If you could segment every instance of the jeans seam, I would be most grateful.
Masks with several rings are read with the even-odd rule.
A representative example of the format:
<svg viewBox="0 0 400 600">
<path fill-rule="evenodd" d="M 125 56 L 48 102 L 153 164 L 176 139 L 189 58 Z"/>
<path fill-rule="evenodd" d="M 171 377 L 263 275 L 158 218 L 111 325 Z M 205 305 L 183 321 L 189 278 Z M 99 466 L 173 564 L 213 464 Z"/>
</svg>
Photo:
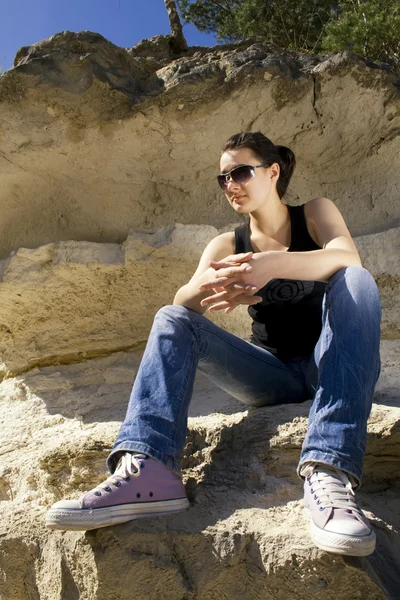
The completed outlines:
<svg viewBox="0 0 400 600">
<path fill-rule="evenodd" d="M 179 423 L 175 422 L 174 424 L 173 437 L 173 442 L 174 446 L 170 449 L 174 450 L 174 455 L 176 451 L 176 440 L 177 436 L 180 431 L 183 417 L 181 408 L 182 406 L 182 401 L 185 395 L 189 374 L 192 370 L 186 369 L 187 373 L 186 375 L 186 379 L 182 388 L 183 391 L 179 399 L 179 414 L 180 418 Z M 194 356 L 194 352 L 189 352 L 188 354 L 191 358 L 193 363 Z M 185 434 L 186 437 L 187 430 Z"/>
</svg>

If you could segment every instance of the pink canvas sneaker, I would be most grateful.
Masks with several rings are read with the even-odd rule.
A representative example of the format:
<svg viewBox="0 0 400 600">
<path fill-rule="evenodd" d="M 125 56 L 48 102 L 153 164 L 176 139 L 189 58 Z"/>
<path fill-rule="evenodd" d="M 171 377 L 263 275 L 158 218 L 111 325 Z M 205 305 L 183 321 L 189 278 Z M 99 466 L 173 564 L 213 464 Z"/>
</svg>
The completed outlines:
<svg viewBox="0 0 400 600">
<path fill-rule="evenodd" d="M 133 519 L 156 516 L 186 510 L 190 505 L 180 476 L 159 462 L 142 454 L 125 453 L 121 458 L 114 474 L 98 486 L 85 494 L 77 500 L 67 500 L 59 501 L 50 508 L 46 516 L 46 525 L 52 529 L 73 530 L 89 530 L 125 522 Z"/>
<path fill-rule="evenodd" d="M 316 546 L 326 551 L 344 555 L 359 556 L 365 556 L 370 554 L 375 550 L 376 537 L 369 522 L 356 504 L 351 482 L 345 472 L 323 464 L 312 464 L 301 473 L 306 476 L 304 484 L 304 505 L 310 512 L 311 522 L 311 537 Z"/>
</svg>

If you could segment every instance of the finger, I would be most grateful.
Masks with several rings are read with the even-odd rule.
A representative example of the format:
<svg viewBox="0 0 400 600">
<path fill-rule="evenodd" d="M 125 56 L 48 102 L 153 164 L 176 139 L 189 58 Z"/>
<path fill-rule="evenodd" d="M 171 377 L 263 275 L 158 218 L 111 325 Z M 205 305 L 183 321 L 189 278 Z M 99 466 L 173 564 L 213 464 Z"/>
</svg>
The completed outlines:
<svg viewBox="0 0 400 600">
<path fill-rule="evenodd" d="M 231 312 L 236 308 L 237 308 L 238 305 L 236 304 L 234 304 L 225 309 L 225 314 L 229 314 Z"/>
<path fill-rule="evenodd" d="M 251 266 L 248 261 L 242 262 L 228 261 L 224 260 L 218 262 L 210 261 L 210 267 L 214 268 L 216 270 L 233 267 L 243 267 L 243 268 Z M 249 257 L 249 261 L 250 259 L 252 257 Z"/>
<path fill-rule="evenodd" d="M 207 310 L 207 312 L 216 312 L 227 308 L 231 305 L 230 304 L 229 302 L 221 302 L 219 303 L 209 307 Z"/>
<path fill-rule="evenodd" d="M 241 283 L 244 275 L 248 275 L 252 270 L 252 266 L 243 266 L 230 268 L 221 270 L 216 278 L 207 282 L 205 282 L 199 286 L 198 290 L 204 290 L 217 287 L 226 287 L 227 284 L 236 283 Z M 249 283 L 245 283 L 245 285 L 249 285 Z"/>
<path fill-rule="evenodd" d="M 218 275 L 219 276 L 224 276 L 233 277 L 239 274 L 246 273 L 248 273 L 252 271 L 252 267 L 246 263 L 243 263 L 243 264 L 235 266 L 230 264 L 226 268 L 219 270 Z"/>
<path fill-rule="evenodd" d="M 223 263 L 227 263 L 231 264 L 232 263 L 239 264 L 251 260 L 253 253 L 251 250 L 250 252 L 242 253 L 231 255 L 219 261 L 215 261 L 211 260 L 210 262 L 210 266 L 217 265 L 219 265 Z"/>
<path fill-rule="evenodd" d="M 257 292 L 257 287 L 251 284 L 247 284 L 235 283 L 234 284 L 230 283 L 230 284 L 223 286 L 215 287 L 211 290 L 216 294 L 223 294 L 231 296 L 229 297 L 234 297 L 239 294 L 253 294 Z"/>
<path fill-rule="evenodd" d="M 257 286 L 250 284 L 244 284 L 236 283 L 230 285 L 223 289 L 232 290 L 237 290 L 239 294 L 240 293 L 244 293 L 253 294 L 258 290 Z"/>
<path fill-rule="evenodd" d="M 200 285 L 198 289 L 201 291 L 211 290 L 215 288 L 221 287 L 225 288 L 225 284 L 227 284 L 231 283 L 231 281 L 228 277 L 222 278 L 223 277 L 207 282 L 206 282 Z"/>
<path fill-rule="evenodd" d="M 240 262 L 247 261 L 250 256 L 250 259 L 253 255 L 253 251 L 247 251 L 249 252 L 240 253 L 232 255 L 231 255 L 224 260 L 226 260 L 231 258 L 238 262 Z"/>
<path fill-rule="evenodd" d="M 217 293 L 201 300 L 200 305 L 203 306 L 207 306 L 207 305 L 215 303 L 221 300 L 229 300 L 230 293 L 229 295 L 226 291 L 222 291 L 224 292 Z"/>
<path fill-rule="evenodd" d="M 234 285 L 240 286 L 241 289 L 250 292 L 254 293 L 258 288 L 251 283 L 243 282 L 241 274 L 234 277 L 219 277 L 213 280 L 211 280 L 200 285 L 198 289 L 202 291 L 213 289 L 217 289 L 222 288 L 226 290 L 230 289 Z"/>
<path fill-rule="evenodd" d="M 241 304 L 244 305 L 253 305 L 258 303 L 263 299 L 260 297 L 242 297 L 239 302 L 239 298 L 235 298 L 235 301 L 230 300 L 219 302 L 211 306 L 206 310 L 209 312 L 213 312 L 221 310 L 226 309 L 232 306 L 236 307 Z"/>
<path fill-rule="evenodd" d="M 234 284 L 236 285 L 231 285 L 226 288 L 218 288 L 219 292 L 216 293 L 201 300 L 201 306 L 206 306 L 214 303 L 220 300 L 232 300 L 241 294 L 245 297 L 252 297 L 256 290 L 256 286 L 242 286 Z M 243 293 L 247 291 L 248 292 L 248 296 Z"/>
<path fill-rule="evenodd" d="M 223 261 L 218 262 L 210 261 L 210 267 L 217 271 L 222 269 L 227 268 L 234 266 L 237 267 L 241 265 L 241 263 L 238 263 Z"/>
</svg>

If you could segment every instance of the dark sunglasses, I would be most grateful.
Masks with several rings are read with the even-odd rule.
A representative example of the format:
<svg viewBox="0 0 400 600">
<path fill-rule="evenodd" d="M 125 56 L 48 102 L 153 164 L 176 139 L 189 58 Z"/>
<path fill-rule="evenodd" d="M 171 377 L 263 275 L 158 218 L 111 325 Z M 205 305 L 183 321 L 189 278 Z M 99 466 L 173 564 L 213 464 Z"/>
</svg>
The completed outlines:
<svg viewBox="0 0 400 600">
<path fill-rule="evenodd" d="M 222 190 L 225 191 L 227 185 L 231 180 L 239 185 L 245 185 L 255 177 L 255 169 L 270 166 L 267 164 L 257 165 L 259 166 L 245 165 L 241 165 L 234 168 L 230 172 L 218 175 L 217 178 L 218 183 Z"/>
</svg>

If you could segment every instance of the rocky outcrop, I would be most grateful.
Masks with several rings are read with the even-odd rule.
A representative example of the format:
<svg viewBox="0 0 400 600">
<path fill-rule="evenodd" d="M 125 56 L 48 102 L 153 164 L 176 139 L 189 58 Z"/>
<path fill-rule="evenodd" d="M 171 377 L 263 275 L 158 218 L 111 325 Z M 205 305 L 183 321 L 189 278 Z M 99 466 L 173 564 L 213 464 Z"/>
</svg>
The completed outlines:
<svg viewBox="0 0 400 600">
<path fill-rule="evenodd" d="M 135 352 L 121 353 L 76 364 L 42 367 L 0 384 L 2 466 L 0 484 L 2 516 L 0 565 L 4 600 L 55 600 L 111 598 L 143 598 L 200 599 L 225 597 L 268 598 L 351 598 L 349 587 L 374 599 L 388 598 L 378 583 L 393 587 L 399 567 L 398 500 L 396 489 L 400 462 L 398 377 L 389 388 L 378 388 L 370 423 L 362 505 L 373 522 L 378 536 L 378 552 L 368 559 L 345 559 L 314 549 L 308 535 L 308 523 L 301 504 L 301 485 L 294 472 L 306 425 L 310 402 L 295 406 L 248 410 L 227 395 L 213 388 L 205 378 L 198 378 L 192 406 L 183 465 L 186 485 L 192 504 L 187 514 L 127 524 L 87 533 L 45 531 L 44 522 L 46 507 L 62 497 L 75 497 L 104 478 L 105 460 L 124 414 L 131 385 L 140 358 Z M 384 342 L 384 369 L 390 365 L 390 353 L 399 351 L 398 341 Z M 387 394 L 398 408 L 386 405 Z"/>
<path fill-rule="evenodd" d="M 194 268 L 204 245 L 219 232 L 210 226 L 178 226 L 149 233 L 132 231 L 123 245 L 63 241 L 33 250 L 21 249 L 5 262 L 0 290 L 2 317 L 1 354 L 3 358 L 0 392 L 1 437 L 0 498 L 3 514 L 0 567 L 4 575 L 4 600 L 63 600 L 130 597 L 158 599 L 168 590 L 168 598 L 201 600 L 226 597 L 316 598 L 348 598 L 349 584 L 372 598 L 384 598 L 395 589 L 399 550 L 398 474 L 400 465 L 400 406 L 398 367 L 399 342 L 395 339 L 382 342 L 383 368 L 370 421 L 362 503 L 378 532 L 378 553 L 367 559 L 348 559 L 327 555 L 312 546 L 301 501 L 302 487 L 294 471 L 306 429 L 309 404 L 249 410 L 199 376 L 192 402 L 186 448 L 182 463 L 187 491 L 193 505 L 187 514 L 87 533 L 46 532 L 43 519 L 48 506 L 63 497 L 74 497 L 100 482 L 105 477 L 105 461 L 124 415 L 130 391 L 153 316 Z M 378 283 L 384 280 L 384 328 L 396 332 L 393 318 L 398 309 L 391 300 L 398 295 L 397 264 L 383 248 L 395 248 L 399 232 L 391 231 L 355 239 Z M 250 326 L 245 309 L 224 317 L 214 317 L 226 328 L 245 337 Z M 118 582 L 127 576 L 131 582 L 126 590 Z"/>
<path fill-rule="evenodd" d="M 0 256 L 7 257 L 12 250 L 66 240 L 122 243 L 131 228 L 172 226 L 177 222 L 185 224 L 206 224 L 220 228 L 231 222 L 234 215 L 215 182 L 221 145 L 237 130 L 261 129 L 275 142 L 293 147 L 298 163 L 288 200 L 295 205 L 318 195 L 332 198 L 343 213 L 353 235 L 369 234 L 399 225 L 399 186 L 397 162 L 387 158 L 399 156 L 399 86 L 395 76 L 347 52 L 323 57 L 288 54 L 266 43 L 245 43 L 208 49 L 192 48 L 183 56 L 173 59 L 168 40 L 162 37 L 129 50 L 118 48 L 97 34 L 64 32 L 18 52 L 14 67 L 0 77 L 0 160 L 1 170 L 0 209 L 3 216 L 0 228 Z"/>
<path fill-rule="evenodd" d="M 398 598 L 400 562 L 399 514 L 400 418 L 399 371 L 399 286 L 398 169 L 391 157 L 397 156 L 399 123 L 398 88 L 393 75 L 349 54 L 320 57 L 290 55 L 268 44 L 248 43 L 211 49 L 191 49 L 177 58 L 168 37 L 148 40 L 129 50 L 118 48 L 96 34 L 66 32 L 17 53 L 15 67 L 0 78 L 1 251 L 0 272 L 0 593 L 1 600 L 117 600 L 306 599 L 342 600 Z M 220 145 L 234 130 L 257 128 L 293 148 L 299 161 L 289 201 L 296 204 L 317 195 L 333 197 L 351 227 L 364 264 L 376 278 L 382 298 L 382 370 L 369 423 L 364 483 L 358 498 L 377 532 L 377 552 L 363 560 L 326 554 L 312 545 L 301 500 L 302 488 L 295 471 L 311 403 L 249 410 L 202 377 L 197 377 L 182 465 L 191 507 L 187 513 L 160 519 L 144 520 L 86 533 L 47 531 L 43 514 L 56 499 L 76 497 L 105 478 L 105 461 L 125 412 L 129 395 L 154 314 L 192 274 L 204 246 L 235 219 L 214 183 Z M 249 333 L 249 318 L 245 309 L 211 317 L 219 324 L 245 338 Z"/>
<path fill-rule="evenodd" d="M 170 304 L 177 289 L 187 282 L 189 275 L 195 271 L 202 250 L 220 231 L 211 226 L 178 225 L 151 232 L 131 231 L 126 241 L 121 245 L 70 241 L 51 244 L 35 249 L 20 249 L 2 263 L 2 278 L 0 285 L 0 356 L 0 375 L 7 377 L 18 374 L 36 366 L 77 361 L 118 351 L 132 349 L 143 344 L 147 338 L 156 311 L 164 305 Z M 399 228 L 382 233 L 356 238 L 364 264 L 374 276 L 380 288 L 383 309 L 382 328 L 383 338 L 399 338 L 398 320 L 400 291 L 399 254 Z M 245 306 L 235 310 L 235 318 L 225 315 L 217 314 L 211 317 L 220 325 L 245 339 L 249 335 L 250 323 Z"/>
<path fill-rule="evenodd" d="M 399 317 L 400 307 L 398 302 L 400 279 L 400 228 L 394 228 L 373 235 L 357 237 L 355 241 L 359 252 L 363 262 L 363 266 L 369 270 L 373 275 L 379 287 L 383 311 L 382 322 L 382 333 L 384 337 L 395 339 L 400 339 L 400 333 Z"/>
</svg>

